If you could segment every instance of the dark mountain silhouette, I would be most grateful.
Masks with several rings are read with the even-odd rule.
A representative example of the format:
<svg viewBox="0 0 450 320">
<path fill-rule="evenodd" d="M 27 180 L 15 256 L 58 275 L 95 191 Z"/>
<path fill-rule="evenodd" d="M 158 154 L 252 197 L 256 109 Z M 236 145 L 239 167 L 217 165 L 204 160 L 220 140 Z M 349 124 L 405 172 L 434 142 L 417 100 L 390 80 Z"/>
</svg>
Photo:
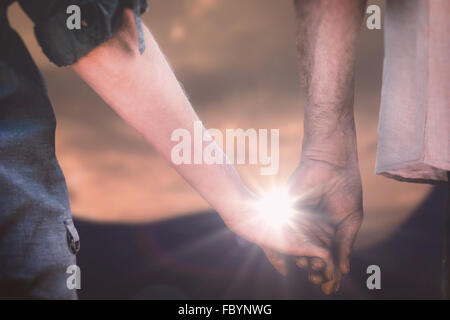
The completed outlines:
<svg viewBox="0 0 450 320">
<path fill-rule="evenodd" d="M 372 247 L 355 251 L 352 258 L 352 273 L 345 277 L 340 292 L 329 297 L 324 296 L 317 287 L 309 284 L 305 273 L 291 265 L 288 277 L 279 276 L 265 258 L 261 250 L 227 231 L 223 223 L 217 215 L 210 212 L 146 225 L 113 225 L 76 221 L 82 244 L 78 259 L 82 274 L 82 288 L 79 292 L 80 299 L 162 299 L 329 299 L 440 299 L 441 271 L 442 226 L 445 194 L 445 187 L 435 187 L 406 222 L 389 239 Z M 381 290 L 369 290 L 366 286 L 366 268 L 373 263 L 381 267 Z"/>
</svg>

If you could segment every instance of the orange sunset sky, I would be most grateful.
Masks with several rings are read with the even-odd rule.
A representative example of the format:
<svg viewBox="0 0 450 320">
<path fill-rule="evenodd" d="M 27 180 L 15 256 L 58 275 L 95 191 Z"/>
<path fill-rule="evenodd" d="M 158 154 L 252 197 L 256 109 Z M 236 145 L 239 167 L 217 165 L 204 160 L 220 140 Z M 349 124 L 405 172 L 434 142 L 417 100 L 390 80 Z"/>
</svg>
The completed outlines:
<svg viewBox="0 0 450 320">
<path fill-rule="evenodd" d="M 266 188 L 275 183 L 283 183 L 299 162 L 302 136 L 303 99 L 299 91 L 295 43 L 294 17 L 291 0 L 149 0 L 149 10 L 142 18 L 150 28 L 190 98 L 193 105 L 207 128 L 255 128 L 280 128 L 280 170 L 277 176 L 260 176 L 258 165 L 238 166 L 239 173 L 251 185 Z M 34 38 L 32 23 L 15 3 L 9 10 L 10 23 L 21 34 L 47 81 L 49 93 L 57 118 L 57 155 L 66 177 L 74 216 L 81 218 L 106 222 L 151 222 L 207 210 L 208 206 L 136 132 L 130 128 L 85 84 L 68 68 L 58 68 L 48 62 Z M 403 183 L 374 175 L 383 52 L 383 31 L 363 28 L 357 71 L 356 103 L 355 103 L 359 153 L 364 189 L 365 221 L 356 245 L 363 246 L 372 244 L 385 238 L 403 222 L 430 190 L 429 186 Z M 383 5 L 382 0 L 370 2 Z"/>
</svg>

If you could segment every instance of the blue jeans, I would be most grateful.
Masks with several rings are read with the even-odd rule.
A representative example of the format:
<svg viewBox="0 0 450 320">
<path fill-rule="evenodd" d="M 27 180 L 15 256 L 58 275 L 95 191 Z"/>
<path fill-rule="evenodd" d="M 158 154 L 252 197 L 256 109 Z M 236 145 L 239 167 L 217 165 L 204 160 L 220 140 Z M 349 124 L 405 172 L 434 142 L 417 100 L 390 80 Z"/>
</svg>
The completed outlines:
<svg viewBox="0 0 450 320">
<path fill-rule="evenodd" d="M 56 121 L 42 77 L 18 35 L 7 25 L 5 9 L 0 8 L 0 168 L 0 299 L 77 299 L 76 290 L 68 288 L 66 283 L 69 276 L 66 271 L 69 266 L 77 264 L 75 254 L 78 250 L 79 240 L 72 221 L 65 180 L 55 156 L 54 144 Z"/>
<path fill-rule="evenodd" d="M 0 298 L 25 298 L 70 299 L 76 298 L 76 293 L 67 283 L 73 277 L 65 271 L 76 263 L 75 255 L 79 248 L 79 238 L 72 221 L 66 184 L 55 156 L 55 118 L 42 77 L 20 38 L 9 26 L 6 14 L 7 7 L 15 0 L 0 0 Z M 139 16 L 148 8 L 145 0 L 17 0 L 33 22 L 37 40 L 46 56 L 58 66 L 70 65 L 111 37 L 120 26 L 125 8 L 133 9 L 135 15 L 141 54 L 145 48 Z M 85 23 L 80 30 L 71 30 L 66 27 L 67 7 L 72 4 L 80 5 Z"/>
</svg>

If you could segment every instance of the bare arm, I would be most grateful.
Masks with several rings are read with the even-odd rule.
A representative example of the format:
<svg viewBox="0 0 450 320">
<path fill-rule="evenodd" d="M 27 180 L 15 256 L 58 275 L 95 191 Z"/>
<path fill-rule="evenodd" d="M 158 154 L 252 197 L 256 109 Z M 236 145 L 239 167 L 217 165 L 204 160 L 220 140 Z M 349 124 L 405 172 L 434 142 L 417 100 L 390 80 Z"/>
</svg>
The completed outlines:
<svg viewBox="0 0 450 320">
<path fill-rule="evenodd" d="M 353 111 L 354 89 L 354 74 L 357 43 L 365 6 L 365 0 L 295 0 L 298 57 L 300 69 L 301 85 L 306 97 L 304 124 L 304 134 L 301 163 L 290 178 L 291 193 L 299 197 L 299 207 L 324 218 L 325 223 L 316 223 L 332 230 L 328 235 L 334 241 L 325 244 L 335 255 L 335 263 L 338 267 L 331 282 L 322 277 L 321 269 L 325 266 L 315 258 L 304 258 L 296 259 L 297 265 L 308 269 L 310 273 L 310 282 L 322 285 L 322 290 L 327 294 L 337 290 L 340 282 L 340 273 L 348 273 L 350 251 L 362 221 L 362 188 L 358 165 L 355 127 Z M 267 250 L 268 257 L 278 270 L 286 269 L 283 257 Z"/>
<path fill-rule="evenodd" d="M 357 43 L 366 4 L 366 0 L 295 0 L 295 7 L 297 18 L 297 43 L 302 87 L 306 95 L 304 127 L 304 137 L 302 149 L 302 160 L 299 167 L 291 178 L 292 188 L 297 192 L 311 192 L 308 205 L 311 209 L 328 217 L 329 221 L 335 228 L 335 243 L 337 263 L 343 273 L 349 273 L 349 257 L 351 248 L 362 221 L 362 189 L 357 157 L 356 137 L 353 111 L 355 70 Z"/>
<path fill-rule="evenodd" d="M 366 0 L 295 0 L 295 7 L 297 18 L 297 46 L 302 88 L 306 97 L 304 128 L 303 157 L 324 161 L 341 166 L 357 162 L 356 145 L 356 138 L 353 113 L 354 91 L 354 82 L 357 42 L 364 13 Z"/>
<path fill-rule="evenodd" d="M 171 150 L 175 143 L 170 141 L 172 132 L 176 129 L 181 128 L 188 130 L 194 137 L 193 130 L 194 121 L 199 120 L 186 97 L 176 78 L 148 29 L 144 25 L 144 35 L 147 48 L 142 56 L 139 52 L 137 34 L 132 14 L 129 10 L 125 15 L 123 26 L 114 37 L 96 49 L 73 65 L 73 69 L 126 121 L 141 133 L 150 144 L 171 163 Z M 225 163 L 221 165 L 211 165 L 203 164 L 187 165 L 183 164 L 173 166 L 213 207 L 222 212 L 236 211 L 230 205 L 240 203 L 250 195 L 233 167 Z M 221 149 L 217 146 L 217 152 L 226 158 Z"/>
</svg>

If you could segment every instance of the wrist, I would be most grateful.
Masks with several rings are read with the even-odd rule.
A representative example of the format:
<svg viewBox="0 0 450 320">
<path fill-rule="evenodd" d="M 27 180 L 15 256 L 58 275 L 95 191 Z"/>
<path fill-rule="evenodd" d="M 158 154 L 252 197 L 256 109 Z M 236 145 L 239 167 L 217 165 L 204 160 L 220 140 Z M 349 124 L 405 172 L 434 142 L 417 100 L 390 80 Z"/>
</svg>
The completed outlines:
<svg viewBox="0 0 450 320">
<path fill-rule="evenodd" d="M 339 167 L 344 167 L 357 165 L 358 161 L 357 152 L 357 142 L 353 117 L 345 121 L 340 121 L 338 125 L 330 126 L 321 130 L 316 130 L 307 127 L 305 119 L 305 128 L 304 137 L 302 145 L 302 161 L 311 160 L 323 161 Z"/>
<path fill-rule="evenodd" d="M 232 196 L 222 197 L 224 201 L 220 201 L 214 205 L 215 208 L 228 228 L 235 232 L 236 227 L 245 220 L 249 212 L 250 204 L 255 201 L 256 197 L 247 187 L 243 186 Z"/>
</svg>

